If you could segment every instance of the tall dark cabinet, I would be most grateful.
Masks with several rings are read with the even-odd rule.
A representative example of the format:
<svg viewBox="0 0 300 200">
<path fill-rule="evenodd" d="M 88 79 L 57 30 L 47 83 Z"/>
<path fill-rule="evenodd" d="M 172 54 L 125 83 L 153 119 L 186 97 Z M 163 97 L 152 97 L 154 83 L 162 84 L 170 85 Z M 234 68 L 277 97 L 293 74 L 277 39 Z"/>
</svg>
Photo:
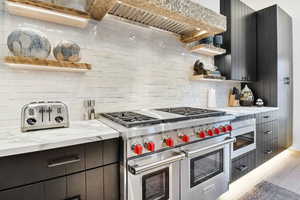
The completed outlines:
<svg viewBox="0 0 300 200">
<path fill-rule="evenodd" d="M 277 106 L 280 108 L 278 117 L 279 121 L 279 147 L 286 148 L 292 145 L 293 98 L 292 79 L 293 55 L 292 19 L 289 15 L 276 5 L 257 12 L 257 82 L 250 84 L 250 87 L 254 90 L 256 97 L 261 97 L 265 102 L 265 106 Z"/>
<path fill-rule="evenodd" d="M 256 18 L 255 11 L 239 0 L 220 0 L 221 13 L 227 17 L 227 31 L 223 34 L 224 38 L 224 43 L 223 47 L 228 51 L 225 55 L 215 56 L 215 62 L 216 66 L 218 66 L 221 73 L 227 77 L 227 79 L 242 81 L 256 81 Z"/>
</svg>

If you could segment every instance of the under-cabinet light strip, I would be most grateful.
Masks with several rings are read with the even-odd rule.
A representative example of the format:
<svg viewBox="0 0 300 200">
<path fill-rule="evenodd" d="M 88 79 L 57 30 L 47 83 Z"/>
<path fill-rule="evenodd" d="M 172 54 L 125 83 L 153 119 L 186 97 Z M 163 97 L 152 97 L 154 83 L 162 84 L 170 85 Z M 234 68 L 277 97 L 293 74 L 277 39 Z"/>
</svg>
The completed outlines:
<svg viewBox="0 0 300 200">
<path fill-rule="evenodd" d="M 55 17 L 64 19 L 69 20 L 76 22 L 77 22 L 77 25 L 74 25 L 82 28 L 86 26 L 89 20 L 89 19 L 83 17 L 75 16 L 58 12 L 36 7 L 35 6 L 27 5 L 21 3 L 17 3 L 8 1 L 6 1 L 6 7 L 10 13 L 17 15 L 25 16 L 27 17 L 39 19 L 33 16 L 25 15 L 25 12 L 30 12 L 42 15 L 50 15 L 55 16 Z M 53 22 L 66 24 L 62 22 L 64 21 L 53 21 Z M 23 14 L 20 14 L 21 11 L 23 11 Z"/>
</svg>

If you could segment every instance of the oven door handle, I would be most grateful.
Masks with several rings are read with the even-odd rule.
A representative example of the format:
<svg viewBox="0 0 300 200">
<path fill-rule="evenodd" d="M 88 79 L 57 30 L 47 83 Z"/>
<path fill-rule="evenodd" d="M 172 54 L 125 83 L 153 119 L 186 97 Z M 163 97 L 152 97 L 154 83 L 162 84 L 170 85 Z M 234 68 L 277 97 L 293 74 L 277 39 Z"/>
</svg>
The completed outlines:
<svg viewBox="0 0 300 200">
<path fill-rule="evenodd" d="M 129 164 L 129 170 L 132 174 L 137 175 L 142 173 L 159 167 L 176 162 L 184 159 L 185 158 L 185 154 L 181 153 L 179 153 L 175 156 L 173 156 L 169 158 L 148 164 L 144 165 L 140 165 L 130 166 Z"/>
<path fill-rule="evenodd" d="M 192 157 L 194 155 L 199 153 L 210 149 L 217 148 L 224 145 L 235 142 L 236 140 L 236 138 L 234 138 L 230 137 L 226 139 L 222 142 L 221 142 L 208 146 L 195 150 L 189 151 L 184 151 L 187 157 Z"/>
</svg>

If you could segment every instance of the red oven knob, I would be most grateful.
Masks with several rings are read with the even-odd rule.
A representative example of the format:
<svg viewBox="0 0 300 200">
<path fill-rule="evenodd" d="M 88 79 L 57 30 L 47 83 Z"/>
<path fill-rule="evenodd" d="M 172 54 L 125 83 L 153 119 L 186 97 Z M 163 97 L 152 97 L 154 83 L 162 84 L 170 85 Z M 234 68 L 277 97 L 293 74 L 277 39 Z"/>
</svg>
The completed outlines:
<svg viewBox="0 0 300 200">
<path fill-rule="evenodd" d="M 174 140 L 172 138 L 169 138 L 165 139 L 165 142 L 167 146 L 172 147 L 174 146 Z"/>
<path fill-rule="evenodd" d="M 222 132 L 225 132 L 223 133 L 227 132 L 227 128 L 224 126 L 221 127 Z"/>
<path fill-rule="evenodd" d="M 133 150 L 135 154 L 140 155 L 143 153 L 143 146 L 141 144 L 137 144 L 133 146 Z"/>
<path fill-rule="evenodd" d="M 233 129 L 231 125 L 227 125 L 226 128 L 226 130 L 230 132 L 230 131 L 234 130 Z"/>
<path fill-rule="evenodd" d="M 214 134 L 212 130 L 210 128 L 207 132 L 207 133 L 209 136 L 213 136 Z"/>
<path fill-rule="evenodd" d="M 199 137 L 202 138 L 206 138 L 206 134 L 205 131 L 201 131 L 200 133 L 199 131 Z"/>
<path fill-rule="evenodd" d="M 181 137 L 182 141 L 187 143 L 188 142 L 190 141 L 190 136 L 186 135 L 182 135 Z"/>
<path fill-rule="evenodd" d="M 215 134 L 219 135 L 221 132 L 219 128 L 215 128 L 214 131 Z"/>
<path fill-rule="evenodd" d="M 146 147 L 148 151 L 153 152 L 155 151 L 155 143 L 153 142 L 148 142 L 147 144 L 146 142 Z"/>
</svg>

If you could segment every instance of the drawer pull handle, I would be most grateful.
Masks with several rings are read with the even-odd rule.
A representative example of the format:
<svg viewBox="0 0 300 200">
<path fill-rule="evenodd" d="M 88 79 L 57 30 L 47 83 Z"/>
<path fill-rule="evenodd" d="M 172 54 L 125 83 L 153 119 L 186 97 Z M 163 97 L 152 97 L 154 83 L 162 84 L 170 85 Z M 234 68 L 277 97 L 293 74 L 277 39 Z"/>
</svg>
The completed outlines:
<svg viewBox="0 0 300 200">
<path fill-rule="evenodd" d="M 265 131 L 264 133 L 265 135 L 269 135 L 273 133 L 273 131 L 269 130 L 271 131 Z"/>
<path fill-rule="evenodd" d="M 53 160 L 48 163 L 48 168 L 58 167 L 59 166 L 75 163 L 80 162 L 80 158 L 77 154 L 77 156 L 71 156 L 57 159 Z"/>
<path fill-rule="evenodd" d="M 268 154 L 268 155 L 273 153 L 273 151 L 272 150 L 268 150 L 264 153 L 267 154 Z"/>
<path fill-rule="evenodd" d="M 75 196 L 75 197 L 64 199 L 67 200 L 81 200 L 80 194 L 79 196 Z"/>
<path fill-rule="evenodd" d="M 248 170 L 248 166 L 244 165 L 240 165 L 242 166 L 236 167 L 236 168 L 238 171 L 243 172 L 247 170 Z"/>
<path fill-rule="evenodd" d="M 269 116 L 263 116 L 263 118 L 267 119 L 271 117 Z"/>
</svg>

